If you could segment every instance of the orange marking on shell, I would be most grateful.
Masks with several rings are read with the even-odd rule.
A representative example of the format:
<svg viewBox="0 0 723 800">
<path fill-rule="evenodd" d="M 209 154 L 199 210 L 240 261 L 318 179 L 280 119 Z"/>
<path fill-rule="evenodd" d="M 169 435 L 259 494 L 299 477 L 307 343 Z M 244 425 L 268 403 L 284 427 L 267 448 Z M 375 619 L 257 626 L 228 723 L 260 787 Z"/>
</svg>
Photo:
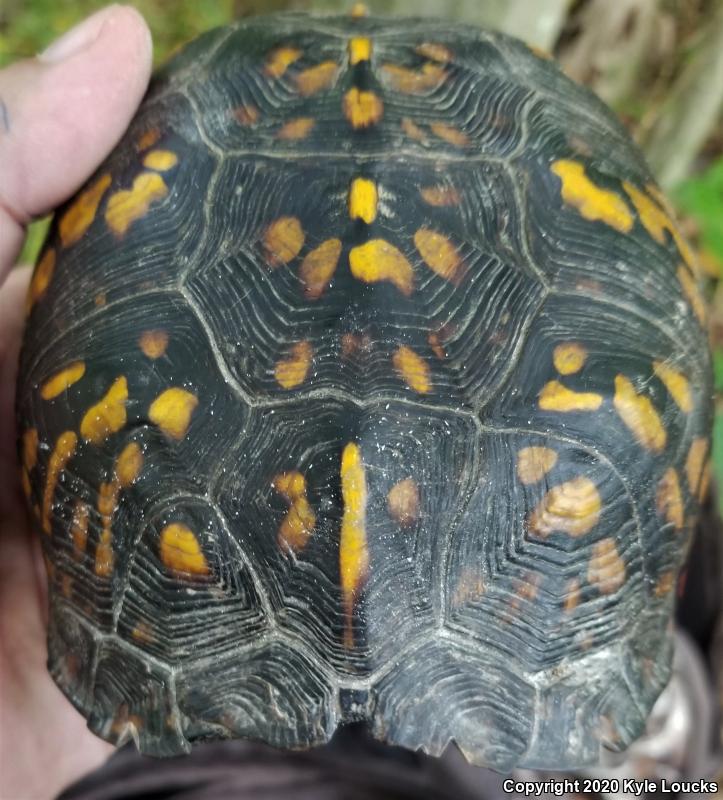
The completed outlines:
<svg viewBox="0 0 723 800">
<path fill-rule="evenodd" d="M 419 44 L 414 51 L 419 55 L 441 63 L 446 63 L 452 61 L 454 57 L 451 49 L 444 45 L 438 43 L 428 42 Z"/>
<path fill-rule="evenodd" d="M 275 267 L 293 260 L 299 253 L 305 241 L 305 235 L 298 219 L 292 216 L 284 216 L 278 218 L 265 229 L 263 236 L 263 243 L 270 265 Z"/>
<path fill-rule="evenodd" d="M 260 114 L 259 110 L 254 105 L 245 104 L 233 109 L 233 116 L 237 123 L 243 127 L 251 127 L 259 120 Z"/>
<path fill-rule="evenodd" d="M 558 460 L 558 454 L 549 447 L 531 446 L 519 449 L 517 456 L 517 474 L 520 481 L 526 485 L 531 485 L 540 481 L 553 469 Z"/>
<path fill-rule="evenodd" d="M 430 370 L 429 366 L 425 360 L 406 345 L 399 346 L 393 356 L 392 360 L 394 367 L 404 380 L 409 387 L 420 394 L 426 394 L 430 392 L 431 388 Z"/>
<path fill-rule="evenodd" d="M 164 181 L 162 176 L 155 172 L 143 172 L 134 179 L 131 190 L 117 190 L 109 199 L 106 207 L 105 216 L 106 222 L 113 233 L 120 237 L 124 235 L 132 224 L 143 217 L 152 205 L 166 197 L 168 193 L 168 188 Z"/>
<path fill-rule="evenodd" d="M 367 354 L 371 347 L 371 341 L 368 334 L 346 333 L 341 336 L 341 353 L 344 358 L 348 358 L 359 355 L 360 353 Z"/>
<path fill-rule="evenodd" d="M 76 559 L 82 557 L 86 550 L 87 545 L 90 514 L 89 506 L 81 500 L 76 500 L 73 510 L 70 529 Z"/>
<path fill-rule="evenodd" d="M 686 460 L 686 474 L 688 486 L 691 494 L 695 495 L 698 490 L 702 476 L 705 460 L 708 453 L 709 443 L 707 438 L 701 437 L 694 439 L 690 447 Z"/>
<path fill-rule="evenodd" d="M 451 596 L 450 601 L 452 608 L 458 608 L 467 603 L 476 601 L 482 597 L 486 591 L 486 585 L 483 576 L 478 568 L 472 568 L 467 566 L 462 568 L 454 589 Z"/>
<path fill-rule="evenodd" d="M 463 148 L 470 145 L 470 141 L 466 134 L 465 134 L 457 128 L 448 124 L 439 121 L 430 123 L 430 128 L 434 135 L 452 145 L 458 147 Z"/>
<path fill-rule="evenodd" d="M 405 295 L 410 295 L 413 290 L 414 274 L 412 266 L 402 252 L 389 242 L 381 239 L 373 239 L 353 248 L 349 251 L 349 263 L 351 272 L 354 277 L 367 283 L 372 283 L 386 280 L 392 283 Z"/>
<path fill-rule="evenodd" d="M 277 539 L 280 548 L 289 548 L 297 553 L 304 549 L 314 531 L 316 523 L 316 517 L 308 501 L 305 478 L 300 472 L 294 471 L 277 475 L 272 482 L 272 487 L 281 494 L 290 506 L 288 511 L 280 526 Z"/>
<path fill-rule="evenodd" d="M 387 506 L 389 514 L 400 526 L 406 527 L 411 525 L 418 520 L 420 503 L 419 492 L 419 487 L 412 477 L 398 481 L 389 491 L 387 497 Z"/>
<path fill-rule="evenodd" d="M 55 398 L 64 392 L 82 378 L 85 373 L 85 363 L 81 361 L 77 361 L 72 363 L 48 379 L 42 384 L 40 392 L 41 396 L 44 400 L 50 400 Z"/>
<path fill-rule="evenodd" d="M 415 140 L 421 142 L 425 142 L 427 137 L 424 132 L 414 121 L 409 118 L 403 118 L 401 121 L 401 125 L 402 129 L 406 135 Z"/>
<path fill-rule="evenodd" d="M 702 472 L 697 495 L 698 499 L 701 504 L 705 502 L 709 493 L 710 483 L 712 479 L 712 460 L 708 459 L 705 464 Z"/>
<path fill-rule="evenodd" d="M 39 438 L 37 429 L 31 428 L 23 432 L 22 441 L 22 459 L 24 468 L 29 472 L 33 469 L 37 462 Z"/>
<path fill-rule="evenodd" d="M 289 66 L 299 59 L 302 55 L 302 51 L 297 48 L 289 46 L 281 46 L 272 51 L 264 67 L 264 71 L 267 76 L 275 78 L 280 78 L 285 73 Z"/>
<path fill-rule="evenodd" d="M 143 644 L 149 644 L 155 642 L 155 637 L 150 624 L 144 621 L 139 621 L 134 627 L 131 633 L 133 639 Z"/>
<path fill-rule="evenodd" d="M 307 137 L 313 129 L 316 123 L 314 119 L 309 117 L 300 117 L 288 121 L 277 131 L 276 136 L 277 139 L 289 141 L 295 141 L 303 139 Z"/>
<path fill-rule="evenodd" d="M 463 263 L 458 251 L 449 238 L 437 232 L 427 228 L 419 228 L 414 235 L 414 243 L 422 258 L 429 268 L 446 280 L 456 283 L 462 278 Z"/>
<path fill-rule="evenodd" d="M 313 299 L 318 299 L 324 292 L 328 286 L 335 272 L 342 249 L 342 243 L 340 239 L 329 239 L 311 251 L 304 257 L 299 272 L 299 278 L 304 284 L 305 295 Z"/>
<path fill-rule="evenodd" d="M 567 583 L 563 608 L 566 613 L 571 613 L 579 606 L 581 592 L 580 591 L 580 583 L 578 580 L 574 579 Z"/>
<path fill-rule="evenodd" d="M 562 375 L 568 375 L 577 373 L 581 370 L 587 357 L 587 349 L 577 342 L 566 342 L 557 345 L 554 349 L 553 354 L 553 362 L 556 370 Z"/>
<path fill-rule="evenodd" d="M 26 312 L 29 313 L 33 306 L 45 293 L 53 277 L 56 261 L 56 254 L 54 248 L 49 248 L 43 254 L 36 266 L 31 280 L 26 301 Z"/>
<path fill-rule="evenodd" d="M 420 187 L 420 193 L 425 202 L 435 207 L 448 207 L 460 204 L 460 195 L 453 187 L 441 185 L 436 186 Z"/>
<path fill-rule="evenodd" d="M 297 387 L 305 381 L 310 368 L 313 356 L 313 349 L 309 341 L 303 341 L 294 344 L 288 357 L 277 362 L 275 369 L 275 377 L 278 384 L 285 389 L 292 389 Z"/>
<path fill-rule="evenodd" d="M 139 347 L 145 356 L 153 360 L 160 358 L 165 354 L 169 341 L 169 336 L 167 331 L 160 329 L 153 329 L 142 332 L 140 336 L 138 342 Z"/>
<path fill-rule="evenodd" d="M 163 431 L 169 437 L 176 440 L 184 439 L 190 425 L 192 415 L 199 403 L 198 397 L 189 391 L 178 387 L 173 387 L 164 391 L 151 403 L 148 413 L 149 419 Z"/>
<path fill-rule="evenodd" d="M 684 294 L 702 327 L 705 327 L 707 323 L 707 305 L 701 293 L 696 279 L 686 267 L 680 266 L 677 271 L 677 276 Z"/>
<path fill-rule="evenodd" d="M 619 554 L 613 538 L 606 538 L 593 545 L 591 558 L 588 565 L 587 579 L 589 583 L 595 586 L 603 594 L 613 593 L 622 587 L 626 579 L 626 570 L 624 561 Z"/>
<path fill-rule="evenodd" d="M 159 553 L 162 563 L 173 573 L 184 575 L 206 576 L 211 572 L 196 535 L 184 523 L 174 522 L 165 526 L 161 532 Z"/>
<path fill-rule="evenodd" d="M 155 127 L 147 130 L 138 138 L 136 145 L 136 149 L 141 152 L 150 148 L 158 142 L 160 138 L 160 130 Z"/>
<path fill-rule="evenodd" d="M 343 96 L 342 109 L 345 117 L 354 129 L 364 129 L 379 122 L 383 116 L 384 106 L 378 95 L 371 91 L 361 91 L 357 87 L 353 87 Z"/>
<path fill-rule="evenodd" d="M 531 532 L 543 538 L 556 531 L 565 533 L 572 537 L 578 537 L 588 533 L 599 521 L 602 505 L 601 497 L 594 483 L 586 477 L 579 476 L 550 489 L 530 516 L 528 526 Z"/>
<path fill-rule="evenodd" d="M 658 484 L 656 496 L 656 506 L 658 514 L 674 525 L 677 530 L 682 530 L 684 522 L 684 505 L 677 472 L 673 467 L 667 469 Z"/>
<path fill-rule="evenodd" d="M 642 446 L 646 449 L 658 453 L 663 451 L 667 441 L 667 435 L 660 416 L 654 407 L 650 398 L 637 393 L 631 381 L 623 375 L 617 375 L 615 379 L 615 387 L 614 406 L 623 422 Z"/>
<path fill-rule="evenodd" d="M 146 168 L 158 171 L 166 171 L 172 169 L 178 162 L 178 156 L 170 150 L 155 149 L 147 153 L 143 160 L 143 164 Z"/>
<path fill-rule="evenodd" d="M 127 488 L 137 479 L 141 472 L 144 461 L 143 453 L 139 444 L 135 442 L 131 442 L 125 446 L 116 460 L 114 470 L 121 488 Z"/>
<path fill-rule="evenodd" d="M 111 176 L 108 172 L 101 176 L 88 188 L 77 196 L 71 205 L 63 214 L 58 225 L 58 230 L 62 245 L 66 247 L 78 241 L 88 229 L 95 218 L 98 207 L 104 195 L 111 184 Z"/>
<path fill-rule="evenodd" d="M 350 12 L 351 19 L 360 19 L 369 15 L 369 10 L 366 4 L 361 2 L 357 2 L 352 5 Z"/>
<path fill-rule="evenodd" d="M 661 574 L 655 586 L 654 593 L 657 598 L 661 598 L 671 593 L 675 586 L 676 578 L 675 572 L 672 569 Z"/>
<path fill-rule="evenodd" d="M 663 383 L 678 407 L 685 413 L 690 413 L 693 409 L 693 398 L 689 380 L 679 371 L 673 368 L 664 362 L 654 361 L 653 366 L 655 374 Z"/>
<path fill-rule="evenodd" d="M 446 352 L 441 342 L 438 334 L 434 332 L 428 333 L 428 342 L 433 352 L 437 358 L 442 359 L 446 358 Z"/>
<path fill-rule="evenodd" d="M 447 77 L 447 72 L 438 64 L 427 62 L 418 71 L 402 66 L 390 63 L 384 64 L 379 68 L 382 78 L 391 89 L 406 94 L 416 95 L 431 92 L 443 83 Z"/>
<path fill-rule="evenodd" d="M 567 388 L 558 381 L 549 381 L 543 388 L 539 395 L 539 407 L 544 410 L 563 412 L 580 411 L 591 411 L 596 410 L 601 406 L 603 399 L 601 395 L 595 393 L 577 392 Z"/>
<path fill-rule="evenodd" d="M 127 423 L 126 405 L 128 398 L 127 382 L 125 376 L 120 376 L 115 381 L 101 400 L 88 410 L 81 421 L 80 432 L 84 440 L 98 445 L 110 435 L 118 431 Z"/>
<path fill-rule="evenodd" d="M 94 569 L 96 575 L 102 578 L 106 578 L 111 577 L 115 561 L 115 557 L 112 546 L 112 533 L 109 529 L 104 528 L 101 532 L 96 548 L 95 556 Z"/>
<path fill-rule="evenodd" d="M 333 61 L 326 61 L 321 63 L 300 72 L 294 76 L 294 83 L 300 95 L 304 97 L 308 97 L 331 87 L 336 79 L 339 69 L 339 65 Z"/>
<path fill-rule="evenodd" d="M 77 435 L 72 431 L 66 431 L 58 437 L 53 451 L 50 456 L 47 469 L 46 483 L 43 497 L 42 516 L 42 530 L 50 536 L 51 530 L 51 516 L 53 497 L 60 475 L 66 467 L 67 463 L 75 453 L 77 445 Z"/>
<path fill-rule="evenodd" d="M 365 470 L 359 446 L 350 442 L 344 448 L 341 460 L 341 486 L 343 505 L 339 552 L 340 578 L 345 618 L 344 646 L 351 649 L 354 645 L 354 640 L 352 623 L 355 603 L 368 575 L 369 561 L 366 526 L 367 489 Z"/>
</svg>

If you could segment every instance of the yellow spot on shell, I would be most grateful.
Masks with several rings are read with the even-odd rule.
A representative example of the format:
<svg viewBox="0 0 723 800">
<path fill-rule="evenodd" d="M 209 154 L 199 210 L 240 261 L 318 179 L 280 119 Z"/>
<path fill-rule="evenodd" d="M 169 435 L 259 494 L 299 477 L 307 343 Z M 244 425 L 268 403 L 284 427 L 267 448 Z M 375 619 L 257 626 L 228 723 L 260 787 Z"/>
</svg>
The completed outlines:
<svg viewBox="0 0 723 800">
<path fill-rule="evenodd" d="M 435 207 L 444 207 L 458 205 L 460 201 L 460 196 L 456 189 L 448 186 L 438 185 L 439 186 L 420 187 L 420 193 L 425 202 Z"/>
<path fill-rule="evenodd" d="M 350 40 L 348 44 L 349 62 L 351 67 L 361 62 L 370 60 L 372 49 L 372 43 L 370 39 L 365 37 L 355 37 Z"/>
<path fill-rule="evenodd" d="M 442 44 L 426 42 L 419 45 L 415 48 L 415 52 L 422 56 L 441 63 L 447 63 L 453 59 L 453 53 L 449 48 Z"/>
<path fill-rule="evenodd" d="M 428 342 L 433 352 L 437 358 L 442 359 L 446 358 L 446 353 L 444 348 L 437 333 L 431 332 L 428 336 Z"/>
<path fill-rule="evenodd" d="M 699 437 L 694 439 L 690 447 L 686 460 L 686 474 L 689 490 L 694 495 L 697 493 L 702 476 L 704 464 L 708 451 L 709 444 L 707 439 L 703 437 Z"/>
<path fill-rule="evenodd" d="M 192 415 L 199 402 L 198 398 L 191 392 L 177 387 L 172 387 L 162 392 L 151 404 L 148 411 L 149 419 L 156 425 L 168 436 L 177 440 L 183 439 L 187 432 L 190 425 Z"/>
<path fill-rule="evenodd" d="M 553 352 L 553 362 L 556 369 L 561 375 L 568 375 L 576 373 L 580 371 L 584 364 L 587 356 L 587 351 L 581 344 L 574 342 L 568 342 L 557 345 Z"/>
<path fill-rule="evenodd" d="M 566 613 L 571 613 L 578 607 L 580 600 L 580 584 L 578 580 L 574 579 L 568 582 L 565 594 L 564 604 L 563 608 Z"/>
<path fill-rule="evenodd" d="M 51 400 L 59 395 L 82 378 L 85 373 L 85 365 L 83 361 L 74 362 L 63 369 L 44 382 L 40 390 L 41 396 L 44 400 Z"/>
<path fill-rule="evenodd" d="M 376 218 L 378 197 L 376 185 L 372 180 L 357 177 L 353 180 L 350 188 L 348 202 L 350 219 L 360 219 L 369 225 Z"/>
<path fill-rule="evenodd" d="M 306 546 L 316 524 L 316 517 L 308 501 L 305 478 L 300 472 L 295 471 L 280 474 L 274 478 L 272 485 L 289 503 L 290 507 L 278 531 L 278 543 L 281 548 L 287 547 L 298 553 Z"/>
<path fill-rule="evenodd" d="M 461 571 L 450 600 L 452 608 L 458 608 L 470 602 L 473 602 L 481 598 L 486 593 L 486 587 L 483 576 L 478 568 L 472 568 L 466 565 Z"/>
<path fill-rule="evenodd" d="M 690 247 L 681 234 L 671 216 L 648 195 L 627 181 L 623 181 L 623 187 L 636 209 L 641 223 L 653 239 L 660 244 L 665 244 L 666 240 L 665 235 L 666 230 L 671 236 L 682 258 L 691 269 L 696 270 L 695 257 Z"/>
<path fill-rule="evenodd" d="M 59 436 L 49 459 L 47 470 L 46 484 L 43 497 L 42 518 L 42 527 L 45 533 L 50 534 L 51 530 L 50 518 L 54 493 L 60 476 L 67 464 L 74 454 L 77 446 L 77 435 L 72 431 L 66 431 Z"/>
<path fill-rule="evenodd" d="M 661 598 L 669 594 L 673 589 L 675 585 L 675 572 L 671 570 L 661 574 L 656 584 L 654 592 L 656 597 Z"/>
<path fill-rule="evenodd" d="M 663 362 L 658 361 L 654 361 L 653 364 L 655 374 L 663 383 L 679 408 L 685 413 L 690 413 L 693 409 L 693 399 L 689 381 L 682 373 Z"/>
<path fill-rule="evenodd" d="M 606 538 L 593 545 L 592 556 L 588 565 L 587 579 L 589 583 L 595 586 L 602 594 L 610 594 L 622 587 L 625 582 L 626 576 L 625 564 L 619 554 L 613 538 Z"/>
<path fill-rule="evenodd" d="M 115 559 L 112 547 L 112 534 L 110 529 L 103 529 L 100 535 L 96 548 L 94 570 L 99 577 L 108 578 L 112 573 Z"/>
<path fill-rule="evenodd" d="M 369 127 L 380 121 L 383 115 L 383 104 L 380 98 L 372 91 L 362 91 L 353 86 L 344 96 L 342 103 L 342 109 L 345 117 L 355 130 Z"/>
<path fill-rule="evenodd" d="M 559 160 L 554 162 L 551 168 L 552 172 L 562 180 L 561 193 L 564 202 L 576 208 L 585 219 L 592 221 L 599 220 L 621 232 L 629 232 L 634 224 L 633 216 L 624 200 L 614 192 L 596 186 L 587 176 L 582 164 L 568 160 Z"/>
<path fill-rule="evenodd" d="M 144 216 L 153 203 L 164 198 L 168 193 L 168 189 L 161 175 L 154 172 L 144 172 L 135 178 L 131 190 L 118 190 L 109 198 L 105 213 L 105 219 L 110 229 L 118 236 L 123 236 L 134 222 Z"/>
<path fill-rule="evenodd" d="M 402 344 L 395 352 L 392 359 L 394 367 L 400 374 L 409 387 L 415 391 L 424 394 L 429 393 L 431 386 L 429 366 L 424 359 L 407 346 Z"/>
<path fill-rule="evenodd" d="M 335 81 L 339 68 L 338 64 L 333 61 L 326 61 L 302 71 L 295 76 L 294 82 L 299 93 L 305 97 L 311 96 L 321 91 L 330 87 Z"/>
<path fill-rule="evenodd" d="M 586 534 L 598 523 L 602 505 L 600 496 L 596 486 L 590 479 L 580 476 L 551 488 L 529 517 L 529 529 L 534 533 L 544 538 L 555 531 L 561 531 L 572 537 L 576 537 Z"/>
<path fill-rule="evenodd" d="M 659 453 L 664 449 L 667 439 L 667 435 L 659 415 L 649 398 L 638 394 L 630 380 L 622 375 L 617 375 L 615 379 L 615 387 L 614 406 L 625 425 L 633 434 L 638 442 L 646 449 Z"/>
<path fill-rule="evenodd" d="M 22 438 L 22 455 L 24 468 L 29 472 L 33 469 L 37 461 L 39 437 L 37 429 L 31 428 L 25 431 Z"/>
<path fill-rule="evenodd" d="M 175 522 L 165 526 L 160 535 L 160 558 L 164 565 L 174 573 L 197 575 L 205 576 L 209 574 L 209 567 L 196 535 L 184 523 Z"/>
<path fill-rule="evenodd" d="M 335 272 L 342 249 L 342 243 L 340 239 L 329 239 L 308 253 L 303 260 L 299 272 L 300 280 L 305 284 L 305 294 L 312 299 L 318 299 L 327 287 Z"/>
<path fill-rule="evenodd" d="M 148 149 L 157 143 L 160 138 L 160 130 L 154 127 L 149 129 L 142 134 L 137 141 L 136 146 L 137 150 L 141 152 Z"/>
<path fill-rule="evenodd" d="M 140 621 L 133 629 L 131 633 L 133 639 L 143 644 L 149 644 L 155 641 L 155 637 L 150 624 L 144 621 Z"/>
<path fill-rule="evenodd" d="M 390 490 L 387 496 L 387 505 L 390 516 L 401 526 L 408 526 L 414 523 L 419 517 L 419 489 L 417 483 L 410 477 L 397 482 Z"/>
<path fill-rule="evenodd" d="M 420 94 L 432 91 L 440 85 L 447 77 L 446 71 L 438 64 L 427 62 L 419 70 L 415 70 L 394 64 L 388 63 L 381 66 L 380 71 L 383 78 L 393 90 L 406 94 Z"/>
<path fill-rule="evenodd" d="M 680 266 L 676 273 L 684 293 L 694 313 L 702 326 L 706 326 L 707 314 L 706 303 L 698 287 L 697 281 L 690 271 L 683 266 Z"/>
<path fill-rule="evenodd" d="M 276 49 L 271 53 L 265 65 L 264 70 L 269 77 L 278 78 L 282 76 L 286 71 L 288 67 L 300 58 L 302 54 L 301 49 L 285 46 Z"/>
<path fill-rule="evenodd" d="M 519 479 L 523 484 L 528 485 L 539 482 L 547 473 L 551 471 L 556 464 L 558 459 L 558 454 L 550 448 L 538 446 L 533 446 L 520 449 L 517 455 L 517 474 Z"/>
<path fill-rule="evenodd" d="M 712 477 L 712 460 L 708 458 L 703 468 L 698 490 L 698 499 L 701 504 L 706 501 L 708 494 Z"/>
<path fill-rule="evenodd" d="M 671 467 L 667 469 L 658 484 L 656 496 L 656 506 L 659 515 L 674 525 L 676 529 L 682 530 L 684 522 L 684 506 L 677 471 Z"/>
<path fill-rule="evenodd" d="M 111 183 L 111 174 L 105 173 L 99 178 L 87 189 L 78 195 L 70 207 L 63 213 L 58 226 L 59 235 L 63 246 L 68 246 L 78 241 L 91 225 L 95 217 L 100 202 Z"/>
<path fill-rule="evenodd" d="M 178 156 L 171 151 L 158 149 L 149 152 L 144 158 L 143 165 L 149 169 L 160 171 L 166 171 L 172 169 L 178 162 Z"/>
<path fill-rule="evenodd" d="M 56 260 L 56 254 L 54 248 L 49 248 L 44 253 L 35 268 L 28 292 L 26 304 L 26 311 L 29 312 L 34 304 L 45 294 L 52 278 L 54 272 Z"/>
<path fill-rule="evenodd" d="M 350 648 L 354 646 L 352 621 L 355 602 L 368 574 L 369 562 L 366 528 L 367 485 L 365 471 L 359 446 L 351 442 L 344 447 L 341 462 L 341 486 L 343 505 L 343 512 L 340 537 L 340 577 L 345 616 L 345 623 L 344 645 Z"/>
<path fill-rule="evenodd" d="M 260 116 L 260 112 L 255 106 L 249 105 L 243 105 L 233 109 L 233 115 L 238 124 L 244 127 L 251 127 L 257 122 Z"/>
<path fill-rule="evenodd" d="M 159 329 L 151 329 L 143 332 L 140 336 L 138 342 L 141 351 L 149 358 L 153 360 L 160 358 L 165 354 L 169 340 L 169 335 L 165 330 Z"/>
<path fill-rule="evenodd" d="M 349 254 L 350 269 L 354 277 L 367 283 L 371 283 L 387 280 L 394 284 L 402 293 L 408 296 L 412 293 L 414 277 L 413 268 L 404 255 L 393 245 L 383 239 L 373 239 L 362 245 L 352 248 Z"/>
<path fill-rule="evenodd" d="M 100 401 L 88 410 L 81 421 L 80 432 L 84 440 L 97 444 L 106 439 L 109 435 L 118 431 L 125 425 L 127 417 L 126 412 L 126 403 L 128 398 L 127 383 L 125 376 L 119 376 Z"/>
<path fill-rule="evenodd" d="M 414 241 L 417 249 L 425 262 L 436 274 L 445 279 L 456 283 L 461 276 L 462 266 L 462 260 L 457 249 L 446 236 L 427 228 L 419 228 L 414 235 Z"/>
<path fill-rule="evenodd" d="M 74 547 L 76 558 L 81 557 L 85 552 L 87 545 L 90 510 L 87 504 L 77 499 L 74 507 L 71 521 L 70 532 Z"/>
<path fill-rule="evenodd" d="M 579 392 L 573 391 L 557 381 L 549 381 L 543 388 L 539 396 L 539 407 L 544 410 L 563 412 L 578 411 L 588 411 L 597 410 L 602 403 L 603 399 L 601 395 L 595 393 Z"/>
<path fill-rule="evenodd" d="M 369 12 L 367 5 L 361 2 L 357 2 L 352 5 L 350 12 L 350 16 L 354 19 L 359 19 L 368 16 Z"/>
<path fill-rule="evenodd" d="M 310 368 L 313 355 L 312 345 L 306 340 L 293 345 L 289 356 L 277 362 L 275 369 L 275 377 L 278 384 L 285 389 L 295 388 L 304 382 Z"/>
<path fill-rule="evenodd" d="M 308 136 L 315 125 L 315 120 L 309 117 L 299 117 L 286 122 L 278 131 L 276 135 L 276 139 L 291 141 L 301 140 Z"/>
<path fill-rule="evenodd" d="M 470 143 L 469 139 L 466 134 L 453 126 L 440 122 L 431 122 L 430 127 L 431 131 L 439 138 L 454 146 L 461 147 L 467 147 Z"/>
<path fill-rule="evenodd" d="M 409 118 L 403 118 L 401 122 L 402 129 L 410 138 L 423 143 L 426 139 L 424 132 L 420 127 Z"/>
<path fill-rule="evenodd" d="M 277 219 L 266 228 L 263 237 L 263 241 L 269 261 L 272 266 L 287 263 L 298 255 L 305 241 L 305 236 L 299 220 L 292 216 L 285 216 Z"/>
<path fill-rule="evenodd" d="M 130 442 L 121 452 L 116 461 L 115 468 L 115 472 L 121 488 L 126 488 L 132 484 L 140 474 L 144 460 L 143 454 L 139 444 L 135 442 Z"/>
</svg>

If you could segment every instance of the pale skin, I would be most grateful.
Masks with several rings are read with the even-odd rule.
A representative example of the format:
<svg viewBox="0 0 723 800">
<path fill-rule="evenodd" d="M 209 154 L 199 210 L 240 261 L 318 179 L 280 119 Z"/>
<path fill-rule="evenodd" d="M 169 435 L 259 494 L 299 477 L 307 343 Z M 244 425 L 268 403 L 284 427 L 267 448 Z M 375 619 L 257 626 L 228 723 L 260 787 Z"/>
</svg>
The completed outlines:
<svg viewBox="0 0 723 800">
<path fill-rule="evenodd" d="M 20 61 L 0 71 L 0 477 L 0 726 L 0 798 L 52 798 L 73 781 L 101 764 L 113 750 L 87 730 L 84 720 L 55 686 L 46 669 L 47 594 L 40 546 L 26 519 L 16 460 L 16 434 L 13 413 L 17 360 L 24 322 L 24 300 L 30 275 L 28 267 L 14 269 L 28 222 L 58 206 L 88 178 L 122 135 L 147 88 L 151 67 L 151 37 L 141 16 L 129 7 L 111 6 L 93 15 L 62 44 L 41 57 Z"/>
</svg>

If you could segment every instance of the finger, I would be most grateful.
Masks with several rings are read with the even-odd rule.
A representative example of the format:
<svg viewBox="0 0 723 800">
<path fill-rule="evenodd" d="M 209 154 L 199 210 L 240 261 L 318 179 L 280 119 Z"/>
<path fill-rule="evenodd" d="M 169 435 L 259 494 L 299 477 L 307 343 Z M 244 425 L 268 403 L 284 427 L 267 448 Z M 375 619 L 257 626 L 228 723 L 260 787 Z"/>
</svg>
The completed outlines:
<svg viewBox="0 0 723 800">
<path fill-rule="evenodd" d="M 37 58 L 22 61 L 0 71 L 0 283 L 18 254 L 27 221 L 57 205 L 79 187 L 116 143 L 126 128 L 146 89 L 150 75 L 152 50 L 150 32 L 140 14 L 130 7 L 114 5 L 97 12 L 62 37 Z"/>
</svg>

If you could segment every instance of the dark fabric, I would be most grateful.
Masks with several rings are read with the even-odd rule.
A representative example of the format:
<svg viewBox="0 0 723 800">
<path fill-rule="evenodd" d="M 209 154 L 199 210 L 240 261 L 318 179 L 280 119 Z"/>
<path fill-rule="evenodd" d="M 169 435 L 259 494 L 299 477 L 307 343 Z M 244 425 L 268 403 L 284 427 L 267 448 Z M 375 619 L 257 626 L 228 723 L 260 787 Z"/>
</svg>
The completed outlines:
<svg viewBox="0 0 723 800">
<path fill-rule="evenodd" d="M 384 745 L 371 739 L 360 724 L 340 729 L 329 745 L 305 752 L 284 752 L 260 744 L 236 741 L 212 743 L 196 747 L 190 756 L 160 760 L 139 756 L 132 746 L 123 747 L 103 766 L 62 793 L 58 800 L 229 800 L 386 800 L 489 800 L 505 797 L 500 787 L 504 777 L 490 771 L 469 767 L 458 752 L 449 750 L 442 760 Z"/>
</svg>

